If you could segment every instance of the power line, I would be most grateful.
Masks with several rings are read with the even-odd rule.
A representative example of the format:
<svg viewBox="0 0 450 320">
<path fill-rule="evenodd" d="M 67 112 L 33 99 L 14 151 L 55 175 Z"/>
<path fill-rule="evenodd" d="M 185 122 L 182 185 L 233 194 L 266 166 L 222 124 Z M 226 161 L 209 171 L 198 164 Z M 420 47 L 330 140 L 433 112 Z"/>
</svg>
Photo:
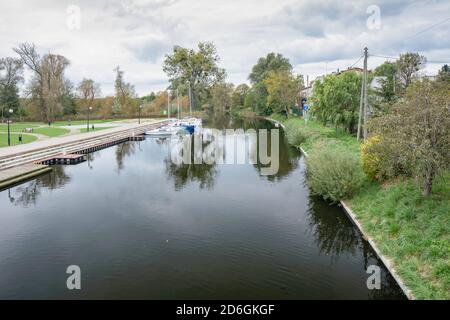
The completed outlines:
<svg viewBox="0 0 450 320">
<path fill-rule="evenodd" d="M 431 29 L 435 27 L 443 24 L 449 21 L 450 21 L 450 18 L 448 18 L 444 20 L 428 27 L 420 31 L 409 37 L 403 40 L 405 41 L 409 40 Z"/>
<path fill-rule="evenodd" d="M 379 54 L 371 54 L 369 55 L 373 57 L 377 57 L 381 58 L 397 60 L 400 57 L 398 56 L 396 57 L 390 56 Z M 440 60 L 428 60 L 427 58 L 427 63 L 431 63 L 442 64 L 449 63 L 449 61 Z"/>
<path fill-rule="evenodd" d="M 375 54 L 370 54 L 370 56 L 375 57 L 377 57 L 389 59 L 396 59 L 394 60 L 398 59 L 398 57 L 386 56 L 387 55 Z"/>
<path fill-rule="evenodd" d="M 360 56 L 355 63 L 354 63 L 348 68 L 351 68 L 355 66 L 364 56 L 364 54 Z"/>
</svg>

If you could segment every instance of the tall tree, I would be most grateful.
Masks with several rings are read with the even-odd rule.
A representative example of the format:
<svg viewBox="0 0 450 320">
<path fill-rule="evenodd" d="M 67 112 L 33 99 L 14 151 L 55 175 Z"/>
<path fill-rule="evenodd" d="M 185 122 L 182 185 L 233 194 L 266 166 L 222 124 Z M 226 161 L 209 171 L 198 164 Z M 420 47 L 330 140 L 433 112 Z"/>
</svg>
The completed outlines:
<svg viewBox="0 0 450 320">
<path fill-rule="evenodd" d="M 5 111 L 11 109 L 15 111 L 19 109 L 20 105 L 19 100 L 19 90 L 18 85 L 23 79 L 23 64 L 21 60 L 9 57 L 0 59 L 0 102 L 2 118 L 2 122 L 4 121 L 4 117 Z"/>
<path fill-rule="evenodd" d="M 266 55 L 268 56 L 259 58 L 257 64 L 253 66 L 252 70 L 249 76 L 249 78 L 252 84 L 261 83 L 267 77 L 270 72 L 285 72 L 292 73 L 292 66 L 287 58 L 283 57 L 282 55 L 278 53 L 276 54 L 272 52 Z"/>
<path fill-rule="evenodd" d="M 58 113 L 62 112 L 61 98 L 67 83 L 64 76 L 64 72 L 70 63 L 68 59 L 61 55 L 53 54 L 49 53 L 41 57 L 38 53 L 34 44 L 27 43 L 23 43 L 13 50 L 20 56 L 25 65 L 34 73 L 28 87 L 28 92 L 36 103 L 41 111 L 41 118 L 50 123 Z"/>
<path fill-rule="evenodd" d="M 267 105 L 267 99 L 268 93 L 264 83 L 255 83 L 250 89 L 246 95 L 244 101 L 244 107 L 249 108 L 255 112 L 265 115 L 269 115 L 273 112 Z"/>
<path fill-rule="evenodd" d="M 440 81 L 448 83 L 450 83 L 450 69 L 449 65 L 445 64 L 446 65 L 443 65 L 441 69 L 440 69 L 438 73 L 437 80 Z"/>
<path fill-rule="evenodd" d="M 300 83 L 304 83 L 301 77 L 296 78 L 289 72 L 278 72 L 270 71 L 266 77 L 263 82 L 267 89 L 268 93 L 267 102 L 267 106 L 275 112 L 278 113 L 283 113 L 287 116 L 289 113 L 289 109 L 295 104 L 300 88 Z"/>
<path fill-rule="evenodd" d="M 63 112 L 63 107 L 62 100 L 67 89 L 71 89 L 71 86 L 67 86 L 68 83 L 64 76 L 65 69 L 69 66 L 70 63 L 68 59 L 61 55 L 53 54 L 47 54 L 43 56 L 41 64 L 41 71 L 44 78 L 43 87 L 43 95 L 45 104 L 44 114 L 47 121 L 50 122 Z"/>
<path fill-rule="evenodd" d="M 380 97 L 382 102 L 386 103 L 390 103 L 394 101 L 396 97 L 396 85 L 397 64 L 392 62 L 387 61 L 377 67 L 374 71 L 374 76 L 381 77 L 381 87 L 376 90 L 376 95 Z"/>
<path fill-rule="evenodd" d="M 93 81 L 95 80 L 89 79 L 83 78 L 83 79 L 79 84 L 77 88 L 78 93 L 78 97 L 80 98 L 82 105 L 83 103 L 84 110 L 88 110 L 88 109 L 93 107 L 94 99 L 99 97 L 101 93 L 100 87 L 101 86 Z"/>
<path fill-rule="evenodd" d="M 370 124 L 372 131 L 372 135 L 377 136 L 380 142 L 378 146 L 375 145 L 373 157 L 381 160 L 380 170 L 382 170 L 381 174 L 388 177 L 405 171 L 416 176 L 422 183 L 423 194 L 427 197 L 431 193 L 434 179 L 440 172 L 450 169 L 450 86 L 440 82 L 433 82 L 426 79 L 413 83 L 408 89 L 404 99 L 399 101 L 390 113 L 373 119 Z M 400 172 L 397 168 L 401 168 Z"/>
<path fill-rule="evenodd" d="M 401 83 L 405 89 L 410 85 L 412 81 L 417 75 L 420 70 L 425 67 L 426 61 L 427 61 L 426 57 L 422 56 L 418 53 L 413 53 L 409 52 L 404 54 L 401 54 L 399 58 L 396 62 L 397 68 L 397 74 Z"/>
<path fill-rule="evenodd" d="M 135 90 L 133 85 L 124 81 L 124 71 L 121 70 L 118 65 L 114 70 L 116 74 L 115 85 L 115 98 L 113 106 L 113 114 L 125 113 L 129 115 L 134 115 L 135 100 L 136 96 Z"/>
<path fill-rule="evenodd" d="M 172 54 L 166 55 L 163 68 L 164 72 L 168 75 L 170 83 L 170 89 L 174 90 L 178 89 L 181 94 L 186 94 L 190 85 L 193 106 L 197 108 L 200 101 L 205 99 L 209 96 L 209 91 L 214 84 L 222 82 L 225 78 L 225 71 L 218 66 L 220 59 L 215 46 L 213 42 L 199 42 L 197 51 L 179 46 L 174 46 Z"/>
<path fill-rule="evenodd" d="M 221 82 L 213 85 L 212 90 L 212 95 L 211 102 L 214 111 L 216 115 L 223 115 L 228 112 L 232 105 L 233 84 L 229 83 Z"/>
<path fill-rule="evenodd" d="M 74 91 L 74 86 L 70 80 L 66 79 L 62 87 L 60 96 L 60 100 L 62 107 L 62 111 L 64 115 L 74 115 L 77 113 L 76 102 L 76 95 Z"/>
<path fill-rule="evenodd" d="M 319 81 L 315 81 L 314 85 L 312 98 L 314 105 L 311 112 L 316 116 L 318 120 L 324 124 L 333 124 L 336 128 L 339 127 L 345 128 L 350 133 L 354 134 L 358 118 L 358 112 L 360 99 L 361 75 L 355 72 L 346 72 L 339 75 L 330 75 Z"/>
<path fill-rule="evenodd" d="M 241 84 L 236 87 L 232 95 L 232 101 L 233 107 L 240 106 L 244 106 L 245 97 L 250 89 L 248 85 L 244 83 L 245 84 Z"/>
<path fill-rule="evenodd" d="M 265 81 L 268 76 L 272 73 L 288 74 L 292 74 L 292 66 L 287 58 L 278 53 L 277 54 L 272 52 L 265 57 L 259 58 L 256 64 L 252 67 L 252 71 L 249 75 L 249 79 L 252 84 L 252 89 L 249 93 L 246 102 L 247 105 L 251 104 L 252 109 L 256 111 L 260 114 L 269 114 L 273 112 L 267 100 L 269 95 Z"/>
</svg>

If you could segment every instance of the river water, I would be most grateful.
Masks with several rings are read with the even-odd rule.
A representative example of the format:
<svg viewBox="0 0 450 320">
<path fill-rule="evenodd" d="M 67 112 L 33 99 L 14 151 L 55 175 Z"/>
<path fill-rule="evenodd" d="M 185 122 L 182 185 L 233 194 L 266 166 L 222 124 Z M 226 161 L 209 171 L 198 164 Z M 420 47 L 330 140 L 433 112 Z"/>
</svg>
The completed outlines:
<svg viewBox="0 0 450 320">
<path fill-rule="evenodd" d="M 149 138 L 141 142 L 128 142 L 90 154 L 86 162 L 73 166 L 55 166 L 50 173 L 0 192 L 0 299 L 77 299 L 81 298 L 158 299 L 404 299 L 402 292 L 340 207 L 332 206 L 312 195 L 305 181 L 305 164 L 300 152 L 286 145 L 282 132 L 280 138 L 280 163 L 277 175 L 263 176 L 260 164 L 201 164 L 191 165 L 175 164 L 171 159 L 169 141 Z M 270 123 L 223 119 L 205 126 L 220 128 L 271 128 Z M 66 267 L 77 264 L 81 270 L 81 290 L 68 290 L 66 286 Z M 371 264 L 381 268 L 381 288 L 369 290 L 366 283 L 369 275 L 366 271 Z"/>
</svg>

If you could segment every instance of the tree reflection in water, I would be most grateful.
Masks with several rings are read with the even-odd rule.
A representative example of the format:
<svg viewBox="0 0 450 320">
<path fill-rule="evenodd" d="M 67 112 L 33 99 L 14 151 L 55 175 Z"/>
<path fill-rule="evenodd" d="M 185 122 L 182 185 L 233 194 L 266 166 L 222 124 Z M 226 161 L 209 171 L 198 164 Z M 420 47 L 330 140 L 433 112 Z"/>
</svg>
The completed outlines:
<svg viewBox="0 0 450 320">
<path fill-rule="evenodd" d="M 195 151 L 194 148 L 194 140 L 191 136 L 191 152 L 190 156 L 191 160 L 191 164 L 177 164 L 172 161 L 170 153 L 164 160 L 166 173 L 168 178 L 174 180 L 174 187 L 176 191 L 180 191 L 189 183 L 198 181 L 200 189 L 212 189 L 214 185 L 215 179 L 218 173 L 215 163 L 210 165 L 205 163 L 199 164 L 194 164 Z M 204 149 L 211 142 L 202 142 L 202 148 Z"/>
<path fill-rule="evenodd" d="M 124 161 L 125 157 L 133 155 L 136 151 L 136 146 L 137 144 L 130 142 L 125 142 L 116 146 L 115 154 L 116 158 L 117 168 L 117 173 L 120 174 L 120 173 L 124 168 Z"/>
<path fill-rule="evenodd" d="M 316 244 L 322 253 L 336 259 L 341 255 L 345 253 L 353 255 L 362 245 L 362 239 L 359 235 L 358 232 L 342 211 L 342 209 L 336 206 L 332 206 L 317 196 L 309 195 L 309 207 L 307 214 L 308 222 L 310 226 L 307 230 L 313 234 Z"/>
<path fill-rule="evenodd" d="M 296 148 L 289 146 L 283 133 L 280 129 L 279 154 L 279 168 L 277 174 L 271 175 L 265 175 L 266 179 L 271 182 L 279 182 L 290 175 L 297 168 L 299 164 L 300 152 Z M 265 167 L 269 167 L 269 165 L 262 165 L 259 160 L 254 166 L 258 172 L 261 172 L 261 168 Z M 256 154 L 259 154 L 258 145 L 259 147 L 259 134 L 257 137 L 258 141 L 250 145 L 253 147 L 257 148 Z M 268 133 L 268 151 L 270 155 L 272 151 L 271 148 L 272 143 L 270 139 L 271 137 Z"/>
<path fill-rule="evenodd" d="M 11 189 L 8 189 L 8 195 L 10 202 L 16 205 L 21 205 L 27 207 L 31 205 L 35 205 L 43 189 L 49 189 L 51 190 L 60 188 L 67 184 L 70 180 L 70 176 L 67 175 L 64 170 L 64 166 L 53 166 L 52 171 L 37 178 L 27 183 L 22 184 L 14 189 L 14 196 L 11 195 Z"/>
<path fill-rule="evenodd" d="M 277 174 L 264 176 L 269 182 L 278 182 L 282 180 L 286 177 L 298 167 L 298 160 L 300 156 L 300 152 L 295 148 L 288 145 L 282 129 L 280 129 L 279 154 L 279 169 Z M 209 122 L 209 126 L 219 129 L 243 129 L 244 131 L 248 129 L 254 129 L 258 132 L 259 129 L 264 129 L 269 131 L 272 129 L 277 129 L 271 122 L 257 118 L 235 118 L 228 116 L 214 118 Z M 259 151 L 258 147 L 259 145 L 259 136 L 257 133 L 257 140 L 248 142 L 251 149 L 249 152 L 257 155 Z M 254 166 L 258 172 L 261 172 L 261 168 L 265 167 L 269 167 L 269 165 L 263 165 L 258 161 Z M 269 140 L 267 145 L 269 154 L 271 153 L 271 136 L 269 133 L 267 136 Z"/>
<path fill-rule="evenodd" d="M 217 164 L 194 164 L 194 154 L 193 139 L 191 139 L 191 164 L 176 164 L 171 161 L 169 154 L 165 160 L 166 172 L 169 177 L 174 180 L 175 190 L 181 190 L 188 182 L 198 181 L 201 189 L 207 188 L 208 189 L 214 187 L 214 181 L 218 173 Z M 258 119 L 238 119 L 226 116 L 224 117 L 214 118 L 210 121 L 206 123 L 206 127 L 203 131 L 204 135 L 208 135 L 208 128 L 214 128 L 222 131 L 225 135 L 225 129 L 241 129 L 245 131 L 248 129 L 256 129 L 256 133 L 260 129 L 264 129 L 268 130 L 273 129 L 273 125 L 269 122 Z M 298 150 L 289 146 L 282 132 L 280 132 L 279 159 L 279 169 L 276 174 L 265 176 L 268 181 L 273 182 L 278 182 L 282 180 L 286 177 L 298 167 L 298 161 L 300 154 Z M 238 145 L 236 149 L 245 149 L 247 153 L 246 157 L 248 161 L 250 154 L 258 155 L 259 137 L 257 133 L 255 141 L 251 135 L 242 136 L 237 134 L 235 141 L 237 144 L 246 144 L 249 149 L 243 148 Z M 223 143 L 214 144 L 215 152 L 219 154 L 223 154 L 227 151 Z M 261 168 L 271 166 L 261 164 L 259 160 L 255 162 L 257 163 L 253 165 L 257 172 L 261 173 Z M 212 142 L 202 139 L 202 145 L 203 151 Z M 268 152 L 271 153 L 271 137 L 269 132 L 268 137 Z M 158 141 L 162 144 L 164 140 Z"/>
<path fill-rule="evenodd" d="M 397 299 L 405 298 L 395 281 L 385 269 L 381 260 L 371 248 L 369 243 L 363 239 L 358 229 L 352 223 L 340 207 L 331 205 L 320 198 L 320 197 L 311 195 L 309 198 L 309 208 L 307 212 L 307 216 L 310 227 L 308 232 L 312 232 L 315 239 L 315 243 L 323 254 L 327 255 L 334 261 L 347 254 L 354 256 L 362 253 L 364 273 L 372 264 L 381 267 L 381 285 L 380 289 L 369 290 L 368 295 L 370 299 L 379 299 L 385 297 L 391 297 Z M 367 274 L 367 278 L 371 275 L 372 274 Z"/>
</svg>

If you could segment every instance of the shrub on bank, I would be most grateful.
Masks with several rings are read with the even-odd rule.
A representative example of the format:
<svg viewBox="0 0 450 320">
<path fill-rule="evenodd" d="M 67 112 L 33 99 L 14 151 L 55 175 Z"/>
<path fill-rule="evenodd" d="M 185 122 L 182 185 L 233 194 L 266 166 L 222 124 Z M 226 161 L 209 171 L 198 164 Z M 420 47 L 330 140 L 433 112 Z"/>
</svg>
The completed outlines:
<svg viewBox="0 0 450 320">
<path fill-rule="evenodd" d="M 359 157 L 344 150 L 328 144 L 324 144 L 320 145 L 316 144 L 306 160 L 307 166 L 307 175 L 308 181 L 313 193 L 320 195 L 325 199 L 334 202 L 351 197 L 362 185 L 366 181 L 366 177 L 361 167 Z"/>
<path fill-rule="evenodd" d="M 369 179 L 374 180 L 378 178 L 381 170 L 381 161 L 380 157 L 374 150 L 380 143 L 380 136 L 373 136 L 365 140 L 361 145 L 361 162 L 364 173 L 365 172 Z"/>
<path fill-rule="evenodd" d="M 361 165 L 364 171 L 370 179 L 381 181 L 392 179 L 401 176 L 411 176 L 411 168 L 409 168 L 407 163 L 404 158 L 404 152 L 394 144 L 392 143 L 391 138 L 386 138 L 386 136 L 380 135 L 373 135 L 362 143 L 360 148 L 361 152 Z"/>
<path fill-rule="evenodd" d="M 307 132 L 303 127 L 299 126 L 297 122 L 292 120 L 288 120 L 285 124 L 285 129 L 286 137 L 288 141 L 288 143 L 295 146 L 299 146 L 303 143 L 305 142 L 308 137 L 308 133 Z"/>
</svg>

